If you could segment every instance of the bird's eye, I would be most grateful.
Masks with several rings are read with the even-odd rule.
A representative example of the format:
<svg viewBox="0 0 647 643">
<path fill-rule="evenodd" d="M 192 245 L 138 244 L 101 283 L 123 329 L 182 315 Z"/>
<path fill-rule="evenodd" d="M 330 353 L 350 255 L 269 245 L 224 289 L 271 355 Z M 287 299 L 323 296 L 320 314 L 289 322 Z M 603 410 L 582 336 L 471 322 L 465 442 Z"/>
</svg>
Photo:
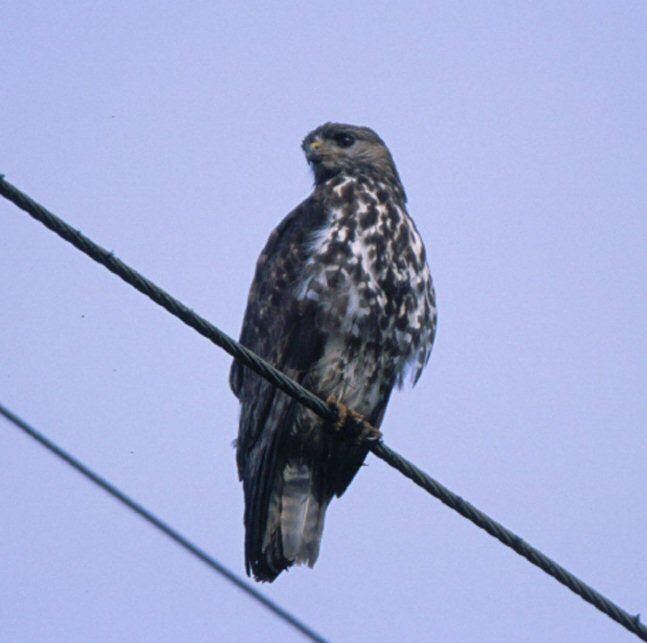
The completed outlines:
<svg viewBox="0 0 647 643">
<path fill-rule="evenodd" d="M 351 134 L 347 133 L 339 133 L 335 138 L 336 143 L 341 147 L 347 148 L 353 145 L 355 141 L 355 137 Z"/>
</svg>

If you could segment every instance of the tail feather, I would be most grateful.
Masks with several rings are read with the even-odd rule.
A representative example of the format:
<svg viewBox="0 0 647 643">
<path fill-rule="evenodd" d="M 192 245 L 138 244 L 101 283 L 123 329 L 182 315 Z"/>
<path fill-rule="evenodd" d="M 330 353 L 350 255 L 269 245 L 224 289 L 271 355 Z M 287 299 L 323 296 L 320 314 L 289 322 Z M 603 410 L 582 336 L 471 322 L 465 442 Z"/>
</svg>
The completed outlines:
<svg viewBox="0 0 647 643">
<path fill-rule="evenodd" d="M 255 506 L 253 510 L 247 513 L 247 532 L 257 534 L 248 544 L 247 557 L 248 566 L 257 580 L 272 581 L 282 571 L 295 564 L 306 564 L 311 567 L 315 564 L 318 556 L 326 509 L 331 497 L 320 497 L 320 485 L 317 485 L 316 472 L 310 464 L 287 464 L 277 474 L 265 507 Z"/>
<path fill-rule="evenodd" d="M 285 558 L 298 564 L 307 563 L 311 568 L 317 560 L 327 502 L 316 496 L 314 485 L 314 472 L 311 467 L 305 464 L 288 464 L 282 472 L 283 484 L 281 495 L 281 503 L 280 526 L 283 549 Z"/>
</svg>

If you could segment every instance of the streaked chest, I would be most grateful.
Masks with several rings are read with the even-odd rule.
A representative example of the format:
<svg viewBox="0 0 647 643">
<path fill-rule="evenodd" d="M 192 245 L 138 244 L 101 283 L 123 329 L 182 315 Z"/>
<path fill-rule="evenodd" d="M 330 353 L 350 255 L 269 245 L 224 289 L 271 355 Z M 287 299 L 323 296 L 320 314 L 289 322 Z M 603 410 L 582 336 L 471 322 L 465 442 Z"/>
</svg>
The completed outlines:
<svg viewBox="0 0 647 643">
<path fill-rule="evenodd" d="M 400 314 L 409 316 L 414 310 L 416 301 L 429 287 L 429 275 L 425 260 L 423 245 L 413 223 L 387 184 L 352 177 L 343 179 L 330 188 L 325 202 L 328 214 L 326 224 L 308 239 L 307 257 L 296 293 L 297 298 L 317 301 L 342 332 L 376 337 L 389 329 Z"/>
</svg>

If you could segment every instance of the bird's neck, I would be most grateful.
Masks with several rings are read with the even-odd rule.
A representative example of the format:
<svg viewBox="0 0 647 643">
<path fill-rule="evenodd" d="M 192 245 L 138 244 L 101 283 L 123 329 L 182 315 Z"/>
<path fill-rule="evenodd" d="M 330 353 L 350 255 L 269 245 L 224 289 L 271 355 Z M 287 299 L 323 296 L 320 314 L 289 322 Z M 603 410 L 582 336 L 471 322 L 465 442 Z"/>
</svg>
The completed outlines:
<svg viewBox="0 0 647 643">
<path fill-rule="evenodd" d="M 404 206 L 407 200 L 406 194 L 401 182 L 398 174 L 395 168 L 386 171 L 380 170 L 378 171 L 371 167 L 363 168 L 360 167 L 353 170 L 341 172 L 338 177 L 342 180 L 347 179 L 358 181 L 359 183 L 379 189 L 387 188 L 390 191 L 394 199 Z"/>
</svg>

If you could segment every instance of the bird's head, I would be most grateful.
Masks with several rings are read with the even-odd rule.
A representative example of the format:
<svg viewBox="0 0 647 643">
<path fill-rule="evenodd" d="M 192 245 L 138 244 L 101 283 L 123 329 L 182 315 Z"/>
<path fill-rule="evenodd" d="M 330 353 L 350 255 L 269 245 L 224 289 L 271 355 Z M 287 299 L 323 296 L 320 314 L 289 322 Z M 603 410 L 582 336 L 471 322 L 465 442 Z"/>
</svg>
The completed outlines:
<svg viewBox="0 0 647 643">
<path fill-rule="evenodd" d="M 401 184 L 390 152 L 380 137 L 371 128 L 339 123 L 326 123 L 309 133 L 303 141 L 302 147 L 315 175 L 315 182 L 319 184 L 342 172 L 353 173 L 367 172 Z"/>
</svg>

